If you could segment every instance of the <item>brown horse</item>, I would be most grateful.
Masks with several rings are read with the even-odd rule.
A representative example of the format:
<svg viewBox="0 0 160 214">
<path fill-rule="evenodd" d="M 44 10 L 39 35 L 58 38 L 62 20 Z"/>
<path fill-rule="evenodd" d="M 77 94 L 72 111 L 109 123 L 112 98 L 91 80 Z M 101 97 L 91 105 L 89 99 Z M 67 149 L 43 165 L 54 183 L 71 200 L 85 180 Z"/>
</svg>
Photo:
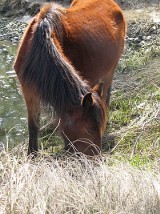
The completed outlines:
<svg viewBox="0 0 160 214">
<path fill-rule="evenodd" d="M 101 142 L 106 124 L 106 106 L 104 100 L 105 99 L 108 107 L 113 74 L 113 72 L 118 62 L 124 47 L 124 43 L 126 26 L 123 14 L 121 10 L 113 0 L 74 0 L 68 9 L 54 3 L 47 3 L 32 20 L 27 29 L 22 39 L 14 66 L 22 88 L 27 107 L 28 113 L 29 144 L 28 153 L 35 153 L 38 149 L 37 137 L 38 137 L 40 111 L 40 101 L 52 107 L 57 115 L 60 119 L 60 129 L 67 149 L 78 151 L 88 155 L 93 155 L 101 153 Z"/>
</svg>

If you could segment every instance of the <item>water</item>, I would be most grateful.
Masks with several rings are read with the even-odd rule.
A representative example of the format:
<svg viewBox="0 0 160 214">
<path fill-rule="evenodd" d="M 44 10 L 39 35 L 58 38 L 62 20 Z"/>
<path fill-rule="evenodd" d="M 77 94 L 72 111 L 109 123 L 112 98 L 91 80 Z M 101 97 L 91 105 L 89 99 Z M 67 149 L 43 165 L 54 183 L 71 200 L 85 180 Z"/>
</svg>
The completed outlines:
<svg viewBox="0 0 160 214">
<path fill-rule="evenodd" d="M 26 109 L 24 101 L 22 96 L 20 93 L 20 91 L 18 83 L 15 72 L 12 67 L 16 52 L 17 46 L 5 41 L 0 41 L 0 151 L 5 145 L 5 147 L 8 145 L 10 149 L 19 143 L 23 142 L 26 135 L 25 133 L 27 129 L 26 113 Z"/>
</svg>

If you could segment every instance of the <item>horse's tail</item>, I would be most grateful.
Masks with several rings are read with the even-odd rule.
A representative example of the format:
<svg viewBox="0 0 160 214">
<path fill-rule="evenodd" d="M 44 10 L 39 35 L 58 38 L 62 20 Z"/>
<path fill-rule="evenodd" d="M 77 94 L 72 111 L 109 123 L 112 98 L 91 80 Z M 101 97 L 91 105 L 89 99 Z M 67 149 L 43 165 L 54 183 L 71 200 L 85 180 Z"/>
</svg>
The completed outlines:
<svg viewBox="0 0 160 214">
<path fill-rule="evenodd" d="M 82 95 L 86 93 L 88 89 L 87 84 L 82 80 L 68 60 L 63 54 L 62 50 L 59 50 L 59 42 L 62 38 L 61 37 L 63 34 L 63 27 L 61 19 L 62 14 L 58 8 L 57 4 L 47 4 L 40 12 L 37 17 L 38 17 L 37 21 L 36 28 L 33 33 L 29 50 L 26 55 L 25 59 L 22 65 L 20 70 L 19 79 L 29 87 L 30 85 L 35 86 L 43 102 L 52 106 L 57 114 L 60 115 L 64 112 L 73 107 L 80 105 Z M 24 42 L 26 42 L 22 40 L 22 47 Z M 27 38 L 27 31 L 25 36 Z M 58 46 L 56 45 L 58 42 Z"/>
</svg>

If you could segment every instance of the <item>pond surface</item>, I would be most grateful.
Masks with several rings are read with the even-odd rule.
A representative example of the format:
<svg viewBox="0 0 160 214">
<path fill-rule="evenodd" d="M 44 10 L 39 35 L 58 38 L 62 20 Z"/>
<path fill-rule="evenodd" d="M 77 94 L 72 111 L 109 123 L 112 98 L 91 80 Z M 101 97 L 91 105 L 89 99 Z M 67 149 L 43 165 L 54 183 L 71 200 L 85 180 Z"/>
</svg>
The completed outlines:
<svg viewBox="0 0 160 214">
<path fill-rule="evenodd" d="M 16 52 L 17 46 L 5 41 L 0 41 L 0 149 L 1 151 L 4 146 L 7 147 L 11 148 L 13 147 L 24 140 L 26 127 L 27 127 L 26 114 L 26 109 L 24 101 L 22 96 L 20 93 L 19 87 L 15 72 L 12 67 Z"/>
</svg>

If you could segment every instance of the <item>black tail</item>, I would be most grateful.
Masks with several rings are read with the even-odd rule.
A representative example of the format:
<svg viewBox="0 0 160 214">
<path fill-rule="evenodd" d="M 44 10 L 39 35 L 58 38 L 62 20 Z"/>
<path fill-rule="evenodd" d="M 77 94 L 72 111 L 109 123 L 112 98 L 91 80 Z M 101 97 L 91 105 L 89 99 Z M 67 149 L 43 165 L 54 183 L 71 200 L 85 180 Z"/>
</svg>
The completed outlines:
<svg viewBox="0 0 160 214">
<path fill-rule="evenodd" d="M 34 33 L 33 38 L 30 49 L 23 66 L 21 70 L 20 78 L 29 86 L 30 84 L 35 85 L 40 95 L 43 102 L 52 106 L 57 114 L 60 115 L 70 109 L 80 105 L 81 99 L 84 94 L 86 94 L 90 87 L 82 80 L 73 67 L 65 57 L 58 50 L 52 37 L 53 32 L 60 37 L 62 34 L 61 12 L 54 8 L 55 4 L 50 4 L 50 6 L 46 13 L 41 15 L 40 11 L 40 18 L 38 26 Z"/>
</svg>

